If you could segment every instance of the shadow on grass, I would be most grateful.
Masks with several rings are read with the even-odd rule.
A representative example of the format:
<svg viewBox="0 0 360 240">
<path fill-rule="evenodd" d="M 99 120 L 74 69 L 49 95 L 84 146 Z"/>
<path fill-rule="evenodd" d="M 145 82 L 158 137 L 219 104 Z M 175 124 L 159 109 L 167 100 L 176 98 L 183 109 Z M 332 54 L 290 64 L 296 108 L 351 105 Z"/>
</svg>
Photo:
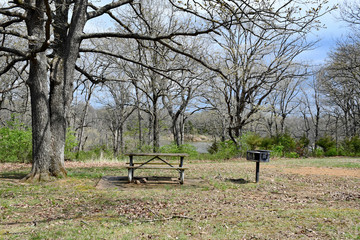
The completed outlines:
<svg viewBox="0 0 360 240">
<path fill-rule="evenodd" d="M 28 175 L 25 173 L 16 173 L 10 172 L 8 173 L 1 173 L 0 175 L 0 179 L 11 179 L 18 180 L 22 179 Z"/>
<path fill-rule="evenodd" d="M 98 183 L 96 187 L 104 189 L 105 188 L 110 188 L 127 189 L 150 188 L 170 188 L 168 189 L 175 188 L 197 188 L 208 187 L 208 184 L 204 180 L 195 178 L 185 178 L 184 184 L 180 184 L 178 179 L 173 177 L 161 177 L 157 176 L 145 177 L 134 177 L 134 182 L 129 183 L 127 177 L 119 176 L 103 176 Z"/>
<path fill-rule="evenodd" d="M 236 184 L 245 184 L 250 183 L 252 182 L 241 178 L 239 179 L 227 179 L 225 180 Z"/>
</svg>

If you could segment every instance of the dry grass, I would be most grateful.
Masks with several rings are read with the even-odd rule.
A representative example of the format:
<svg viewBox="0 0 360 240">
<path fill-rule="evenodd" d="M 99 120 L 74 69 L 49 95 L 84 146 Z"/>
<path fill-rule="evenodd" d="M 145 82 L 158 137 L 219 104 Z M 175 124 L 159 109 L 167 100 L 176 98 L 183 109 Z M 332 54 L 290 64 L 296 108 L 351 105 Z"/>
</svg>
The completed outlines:
<svg viewBox="0 0 360 240">
<path fill-rule="evenodd" d="M 272 160 L 268 163 L 261 164 L 260 184 L 254 183 L 255 164 L 244 160 L 238 160 L 219 162 L 193 161 L 188 165 L 189 169 L 185 178 L 201 179 L 207 184 L 176 186 L 165 184 L 150 188 L 145 184 L 136 187 L 100 189 L 95 187 L 102 176 L 126 176 L 126 171 L 122 168 L 124 163 L 115 162 L 67 163 L 69 177 L 53 182 L 37 184 L 23 184 L 17 180 L 28 172 L 30 166 L 19 164 L 0 164 L 0 239 L 360 239 L 360 176 L 360 159 L 333 159 Z M 162 176 L 174 174 L 143 170 L 139 175 L 148 176 L 155 175 Z M 353 174 L 337 175 L 330 172 L 353 172 Z M 352 168 L 333 167 L 340 163 Z"/>
</svg>

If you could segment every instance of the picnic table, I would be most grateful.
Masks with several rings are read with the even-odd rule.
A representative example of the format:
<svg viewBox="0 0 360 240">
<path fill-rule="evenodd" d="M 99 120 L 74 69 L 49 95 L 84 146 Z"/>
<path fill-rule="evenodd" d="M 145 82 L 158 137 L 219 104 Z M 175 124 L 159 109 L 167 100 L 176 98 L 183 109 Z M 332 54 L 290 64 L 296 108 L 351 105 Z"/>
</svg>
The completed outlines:
<svg viewBox="0 0 360 240">
<path fill-rule="evenodd" d="M 128 170 L 128 181 L 133 183 L 134 177 L 134 171 L 137 169 L 156 169 L 173 170 L 177 170 L 180 176 L 179 178 L 180 184 L 184 184 L 184 172 L 187 168 L 183 167 L 185 157 L 188 157 L 188 154 L 184 153 L 127 153 L 126 156 L 129 156 L 129 160 L 127 168 Z M 137 160 L 143 160 L 140 162 Z M 173 162 L 175 158 L 175 163 Z"/>
</svg>

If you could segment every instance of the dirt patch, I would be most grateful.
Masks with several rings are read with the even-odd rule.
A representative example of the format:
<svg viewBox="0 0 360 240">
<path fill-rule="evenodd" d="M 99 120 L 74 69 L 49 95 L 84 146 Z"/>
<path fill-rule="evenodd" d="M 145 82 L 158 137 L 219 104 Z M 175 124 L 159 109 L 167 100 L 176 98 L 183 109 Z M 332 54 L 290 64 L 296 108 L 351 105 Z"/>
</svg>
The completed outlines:
<svg viewBox="0 0 360 240">
<path fill-rule="evenodd" d="M 166 177 L 159 177 L 155 176 L 143 178 L 144 177 L 138 177 L 134 178 L 134 183 L 129 183 L 127 177 L 109 176 L 103 176 L 95 187 L 99 189 L 114 188 L 121 190 L 139 188 L 163 188 L 167 186 L 171 187 L 188 188 L 197 188 L 206 187 L 209 185 L 203 179 L 195 178 L 189 178 L 185 179 L 184 184 L 180 184 L 178 178 Z"/>
<path fill-rule="evenodd" d="M 324 175 L 342 177 L 351 177 L 360 178 L 360 169 L 352 169 L 332 168 L 327 168 L 307 167 L 301 167 L 297 168 L 288 168 L 284 169 L 284 172 L 287 173 L 297 174 L 306 175 Z"/>
</svg>

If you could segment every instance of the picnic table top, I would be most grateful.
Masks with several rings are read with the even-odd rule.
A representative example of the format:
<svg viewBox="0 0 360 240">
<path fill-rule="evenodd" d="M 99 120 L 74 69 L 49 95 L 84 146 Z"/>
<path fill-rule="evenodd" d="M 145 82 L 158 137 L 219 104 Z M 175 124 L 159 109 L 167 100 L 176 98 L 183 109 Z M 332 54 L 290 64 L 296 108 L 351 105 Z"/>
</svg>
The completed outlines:
<svg viewBox="0 0 360 240">
<path fill-rule="evenodd" d="M 126 153 L 125 156 L 154 156 L 171 157 L 186 157 L 190 156 L 186 153 Z"/>
</svg>

